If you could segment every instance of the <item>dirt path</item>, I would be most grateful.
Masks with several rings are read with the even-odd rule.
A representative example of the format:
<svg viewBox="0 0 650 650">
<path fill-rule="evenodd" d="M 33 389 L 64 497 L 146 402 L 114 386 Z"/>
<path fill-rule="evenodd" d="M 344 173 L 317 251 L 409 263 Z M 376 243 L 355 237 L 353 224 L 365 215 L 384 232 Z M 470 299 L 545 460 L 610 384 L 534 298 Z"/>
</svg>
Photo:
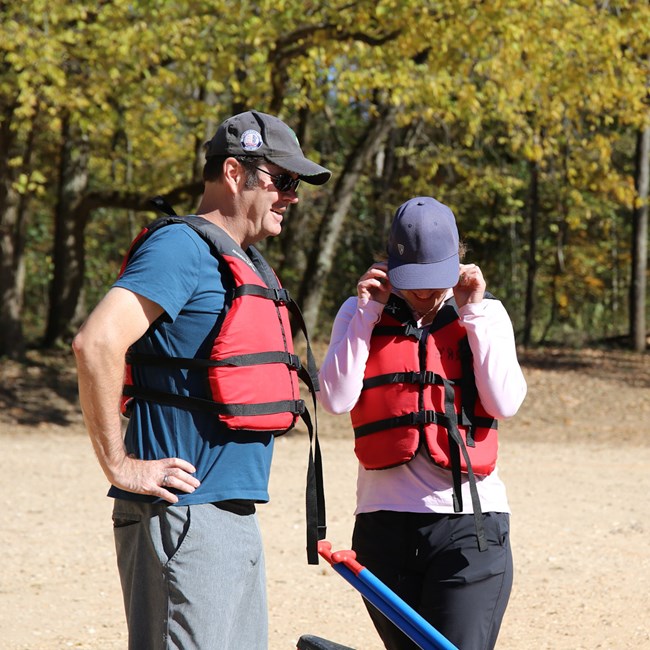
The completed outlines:
<svg viewBox="0 0 650 650">
<path fill-rule="evenodd" d="M 625 354 L 614 359 L 595 353 L 564 360 L 543 355 L 528 359 L 525 368 L 530 394 L 517 417 L 503 424 L 500 467 L 513 507 L 512 532 L 516 572 L 514 589 L 498 645 L 499 650 L 546 649 L 556 650 L 650 648 L 650 444 L 650 368 L 647 355 L 639 361 Z M 5 400 L 0 419 L 0 488 L 6 497 L 0 521 L 5 561 L 0 576 L 0 647 L 7 650 L 60 650 L 64 648 L 124 650 L 126 641 L 110 524 L 110 500 L 104 497 L 106 486 L 74 406 L 64 406 L 72 388 L 63 381 L 48 407 L 48 423 L 40 423 L 32 384 L 42 386 L 34 369 L 32 379 L 6 364 L 0 368 L 0 407 Z M 327 565 L 308 566 L 304 554 L 304 483 L 308 445 L 305 435 L 298 432 L 278 440 L 271 485 L 272 503 L 259 509 L 267 553 L 271 650 L 292 650 L 300 634 L 315 634 L 361 650 L 381 650 L 357 592 Z M 347 420 L 320 415 L 328 514 L 328 538 L 335 549 L 349 548 L 356 473 Z"/>
</svg>

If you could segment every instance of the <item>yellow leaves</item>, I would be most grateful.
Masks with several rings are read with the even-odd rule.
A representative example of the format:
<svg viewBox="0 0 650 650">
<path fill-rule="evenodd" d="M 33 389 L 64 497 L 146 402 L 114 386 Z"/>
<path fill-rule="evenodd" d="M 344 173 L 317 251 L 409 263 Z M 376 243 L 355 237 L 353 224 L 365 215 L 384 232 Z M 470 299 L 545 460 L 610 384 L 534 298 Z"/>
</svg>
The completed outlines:
<svg viewBox="0 0 650 650">
<path fill-rule="evenodd" d="M 43 195 L 45 192 L 45 186 L 46 180 L 42 173 L 38 171 L 34 171 L 30 174 L 24 173 L 20 173 L 12 185 L 13 189 L 18 193 L 22 195 L 29 194 Z"/>
<path fill-rule="evenodd" d="M 26 30 L 22 28 L 18 22 L 14 20 L 0 22 L 0 51 L 11 52 L 15 51 L 21 47 L 26 41 L 28 37 Z"/>
<path fill-rule="evenodd" d="M 556 295 L 556 301 L 557 305 L 562 311 L 566 310 L 569 305 L 570 300 L 568 295 L 563 292 Z"/>
<path fill-rule="evenodd" d="M 649 204 L 647 199 L 643 199 L 637 195 L 637 196 L 634 197 L 633 202 L 633 206 L 635 210 L 638 210 Z"/>
<path fill-rule="evenodd" d="M 538 142 L 533 141 L 529 141 L 524 144 L 522 148 L 521 152 L 525 159 L 529 161 L 538 162 L 542 161 L 544 157 L 544 149 L 542 145 Z"/>
<path fill-rule="evenodd" d="M 574 209 L 576 208 L 581 209 L 586 207 L 585 198 L 582 192 L 574 187 L 568 189 L 567 203 Z"/>
<path fill-rule="evenodd" d="M 388 2 L 379 2 L 375 9 L 375 13 L 377 18 L 381 19 L 389 14 L 392 9 Z"/>
<path fill-rule="evenodd" d="M 599 291 L 603 290 L 604 284 L 602 279 L 590 274 L 583 277 L 583 280 L 588 289 Z"/>
<path fill-rule="evenodd" d="M 612 126 L 640 121 L 648 77 L 647 46 L 650 17 L 647 3 L 623 3 L 618 14 L 598 10 L 595 3 L 548 0 L 494 0 L 485 4 L 469 0 L 365 0 L 333 6 L 311 0 L 197 0 L 192 3 L 143 0 L 113 0 L 108 3 L 24 0 L 12 4 L 0 27 L 0 54 L 12 73 L 0 76 L 0 93 L 17 92 L 20 98 L 19 119 L 27 122 L 39 111 L 57 116 L 63 109 L 78 112 L 103 149 L 110 149 L 110 135 L 124 128 L 137 158 L 183 157 L 189 136 L 208 118 L 223 114 L 234 102 L 265 106 L 272 95 L 271 80 L 286 74 L 282 109 L 288 113 L 296 106 L 318 109 L 326 102 L 341 110 L 371 106 L 379 95 L 399 107 L 404 125 L 417 121 L 454 133 L 455 145 L 465 149 L 480 148 L 487 131 L 500 155 L 539 163 L 545 171 L 567 155 L 566 180 L 572 187 L 606 193 L 619 201 L 631 201 L 627 184 L 610 179 Z M 284 58 L 270 65 L 284 42 Z M 180 129 L 177 141 L 170 132 Z M 392 35 L 380 44 L 371 42 Z"/>
</svg>

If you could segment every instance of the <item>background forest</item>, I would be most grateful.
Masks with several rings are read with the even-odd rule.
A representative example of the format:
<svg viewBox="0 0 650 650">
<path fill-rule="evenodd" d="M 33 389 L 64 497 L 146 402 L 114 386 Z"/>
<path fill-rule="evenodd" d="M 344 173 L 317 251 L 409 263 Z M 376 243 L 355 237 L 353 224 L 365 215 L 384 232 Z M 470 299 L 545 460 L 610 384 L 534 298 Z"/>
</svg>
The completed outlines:
<svg viewBox="0 0 650 650">
<path fill-rule="evenodd" d="M 335 172 L 325 188 L 300 186 L 301 203 L 291 208 L 282 236 L 264 243 L 264 251 L 300 305 L 313 335 L 326 337 L 339 304 L 354 291 L 357 278 L 381 250 L 394 208 L 413 195 L 431 195 L 453 207 L 469 251 L 467 260 L 481 264 L 491 292 L 504 301 L 514 321 L 519 341 L 527 346 L 553 341 L 578 346 L 601 341 L 619 341 L 639 351 L 646 349 L 648 251 L 647 206 L 650 139 L 650 4 L 645 0 L 321 0 L 94 0 L 0 0 L 0 356 L 20 357 L 28 347 L 66 345 L 83 318 L 110 285 L 131 239 L 155 214 L 149 199 L 163 194 L 179 214 L 193 211 L 201 192 L 202 146 L 226 116 L 253 108 L 278 115 L 294 128 L 307 154 Z"/>
</svg>

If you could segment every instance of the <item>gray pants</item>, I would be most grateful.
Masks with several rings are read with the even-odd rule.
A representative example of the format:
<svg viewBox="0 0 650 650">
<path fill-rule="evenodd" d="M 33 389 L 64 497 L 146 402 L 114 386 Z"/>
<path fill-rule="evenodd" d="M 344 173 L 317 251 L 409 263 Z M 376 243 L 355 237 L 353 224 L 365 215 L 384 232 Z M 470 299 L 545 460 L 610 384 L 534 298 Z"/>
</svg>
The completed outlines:
<svg viewBox="0 0 650 650">
<path fill-rule="evenodd" d="M 124 599 L 129 635 L 129 650 L 267 650 L 268 626 L 264 557 L 256 514 L 241 515 L 221 509 L 212 504 L 181 506 L 142 503 L 116 499 L 113 512 L 114 531 L 118 565 Z"/>
</svg>

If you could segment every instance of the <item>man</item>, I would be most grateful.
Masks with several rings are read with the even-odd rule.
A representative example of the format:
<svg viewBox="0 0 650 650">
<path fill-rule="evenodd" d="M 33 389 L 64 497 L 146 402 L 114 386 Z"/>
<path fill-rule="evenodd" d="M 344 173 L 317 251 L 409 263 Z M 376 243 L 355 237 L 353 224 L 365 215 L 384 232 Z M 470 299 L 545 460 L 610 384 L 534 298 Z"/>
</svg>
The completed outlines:
<svg viewBox="0 0 650 650">
<path fill-rule="evenodd" d="M 267 648 L 267 610 L 263 552 L 254 503 L 266 502 L 274 436 L 292 427 L 299 412 L 295 375 L 291 353 L 286 309 L 278 299 L 273 272 L 251 245 L 280 233 L 287 208 L 298 201 L 296 189 L 300 180 L 320 186 L 331 177 L 328 170 L 305 157 L 293 131 L 278 118 L 252 110 L 226 119 L 206 146 L 205 191 L 195 217 L 170 219 L 149 230 L 133 244 L 120 277 L 82 326 L 72 345 L 77 361 L 81 407 L 98 460 L 111 486 L 108 496 L 115 497 L 113 516 L 117 558 L 124 598 L 131 650 L 161 649 L 252 650 Z M 124 440 L 121 432 L 120 409 L 127 357 L 125 394 L 130 395 L 130 419 Z M 277 352 L 278 341 L 285 341 L 285 348 Z"/>
</svg>

